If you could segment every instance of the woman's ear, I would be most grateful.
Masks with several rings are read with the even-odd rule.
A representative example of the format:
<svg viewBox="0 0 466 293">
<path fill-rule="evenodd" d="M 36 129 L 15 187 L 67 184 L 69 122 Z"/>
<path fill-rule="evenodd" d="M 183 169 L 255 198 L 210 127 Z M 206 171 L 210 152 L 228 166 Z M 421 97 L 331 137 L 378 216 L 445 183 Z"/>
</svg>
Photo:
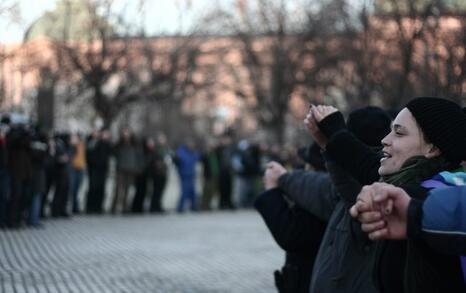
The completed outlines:
<svg viewBox="0 0 466 293">
<path fill-rule="evenodd" d="M 433 158 L 441 155 L 441 152 L 439 148 L 431 144 L 430 143 L 428 151 L 425 155 L 426 158 Z"/>
</svg>

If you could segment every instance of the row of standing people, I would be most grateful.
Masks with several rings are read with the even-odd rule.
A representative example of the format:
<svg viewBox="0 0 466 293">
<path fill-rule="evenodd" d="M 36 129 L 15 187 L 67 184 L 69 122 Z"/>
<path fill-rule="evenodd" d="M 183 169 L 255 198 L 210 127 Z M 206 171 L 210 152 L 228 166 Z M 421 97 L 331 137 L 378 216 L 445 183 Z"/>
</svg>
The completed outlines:
<svg viewBox="0 0 466 293">
<path fill-rule="evenodd" d="M 23 124 L 10 124 L 9 119 L 4 118 L 0 132 L 0 226 L 16 228 L 25 223 L 31 226 L 40 226 L 40 219 L 48 216 L 57 217 L 68 217 L 73 213 L 85 212 L 92 214 L 102 214 L 106 192 L 106 184 L 109 171 L 111 157 L 115 156 L 116 166 L 116 187 L 111 209 L 112 213 L 123 212 L 142 212 L 142 204 L 138 201 L 145 198 L 147 186 L 150 180 L 152 188 L 150 211 L 161 212 L 161 197 L 167 177 L 167 171 L 165 153 L 169 151 L 162 136 L 157 144 L 153 138 L 146 138 L 142 147 L 132 138 L 129 131 L 123 130 L 120 140 L 116 144 L 112 143 L 109 132 L 105 130 L 93 132 L 85 142 L 79 135 L 59 134 L 52 137 L 36 128 Z M 88 189 L 85 194 L 86 207 L 80 207 L 79 193 L 86 171 L 88 176 Z M 135 182 L 136 193 L 130 209 L 127 203 L 128 187 Z"/>
<path fill-rule="evenodd" d="M 193 142 L 188 140 L 186 144 L 182 144 L 176 151 L 173 159 L 178 171 L 181 183 L 181 195 L 177 207 L 177 212 L 183 212 L 189 202 L 191 210 L 210 210 L 214 208 L 215 200 L 219 209 L 224 210 L 233 210 L 237 208 L 252 208 L 254 198 L 262 187 L 260 177 L 264 170 L 266 161 L 273 160 L 296 166 L 302 162 L 297 158 L 294 147 L 286 152 L 281 152 L 278 146 L 269 147 L 265 144 L 253 143 L 243 138 L 235 143 L 230 135 L 222 135 L 217 143 L 209 142 L 200 152 L 196 150 Z M 200 198 L 200 203 L 197 202 L 198 197 L 196 193 L 195 170 L 197 162 L 202 165 L 202 177 L 203 185 Z"/>
<path fill-rule="evenodd" d="M 210 144 L 201 151 L 197 151 L 192 143 L 181 144 L 174 152 L 170 149 L 164 134 L 155 138 L 148 137 L 139 142 L 129 129 L 122 129 L 118 142 L 112 142 L 110 133 L 106 130 L 95 131 L 85 139 L 79 135 L 63 133 L 51 136 L 25 124 L 12 124 L 4 118 L 0 131 L 0 226 L 18 227 L 25 223 L 32 226 L 40 226 L 40 219 L 48 216 L 57 217 L 64 217 L 83 212 L 90 214 L 103 214 L 107 192 L 107 181 L 110 171 L 110 162 L 113 156 L 115 163 L 114 193 L 110 209 L 111 213 L 141 213 L 147 209 L 151 212 L 163 213 L 162 198 L 169 176 L 169 165 L 172 161 L 177 168 L 180 181 L 181 192 L 177 206 L 177 212 L 184 212 L 188 201 L 192 210 L 212 210 L 215 196 L 219 194 L 218 209 L 234 209 L 238 207 L 250 207 L 257 191 L 260 187 L 258 178 L 263 171 L 265 161 L 271 159 L 282 161 L 276 147 L 269 151 L 257 144 L 251 144 L 244 140 L 235 145 L 230 135 L 223 135 L 217 144 Z M 195 176 L 198 163 L 203 165 L 203 189 L 199 207 Z M 88 179 L 88 189 L 84 192 L 80 192 L 86 174 Z M 233 199 L 233 190 L 237 190 L 239 200 Z M 131 187 L 135 189 L 134 196 L 130 196 Z M 150 200 L 149 208 L 146 207 L 147 196 Z M 78 198 L 80 194 L 84 194 L 85 199 Z"/>
</svg>

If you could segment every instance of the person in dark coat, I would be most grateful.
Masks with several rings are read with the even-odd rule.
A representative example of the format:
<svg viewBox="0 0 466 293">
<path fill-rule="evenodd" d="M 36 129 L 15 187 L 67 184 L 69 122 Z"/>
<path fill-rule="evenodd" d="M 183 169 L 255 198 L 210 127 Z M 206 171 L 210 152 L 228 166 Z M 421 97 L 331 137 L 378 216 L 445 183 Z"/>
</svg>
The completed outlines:
<svg viewBox="0 0 466 293">
<path fill-rule="evenodd" d="M 166 178 L 166 167 L 163 155 L 157 147 L 154 139 L 149 137 L 143 140 L 143 168 L 141 173 L 136 176 L 136 192 L 133 200 L 132 209 L 132 213 L 142 213 L 144 201 L 146 197 L 147 189 L 148 184 L 152 184 L 152 191 L 150 211 L 153 212 L 162 212 L 161 203 L 161 194 L 163 190 Z M 165 177 L 165 181 L 162 177 Z"/>
<path fill-rule="evenodd" d="M 220 169 L 218 181 L 219 193 L 220 193 L 219 208 L 223 210 L 224 209 L 236 209 L 232 201 L 232 188 L 233 172 L 231 164 L 234 150 L 234 146 L 232 144 L 232 138 L 226 134 L 221 137 L 219 146 L 216 148 L 217 156 L 219 160 L 219 169 Z"/>
<path fill-rule="evenodd" d="M 0 228 L 5 227 L 7 222 L 7 205 L 9 194 L 9 189 L 10 181 L 9 183 L 8 163 L 7 143 L 6 139 L 7 133 L 9 129 L 9 118 L 3 117 L 1 122 L 0 129 Z"/>
<path fill-rule="evenodd" d="M 301 171 L 288 172 L 281 166 L 275 163 L 270 166 L 275 172 L 283 174 L 278 177 L 278 185 L 298 205 L 315 216 L 327 219 L 328 224 L 314 266 L 311 284 L 311 292 L 337 292 L 341 290 L 345 292 L 376 292 L 374 285 L 371 281 L 372 269 L 371 265 L 374 257 L 375 248 L 360 229 L 359 225 L 349 216 L 348 209 L 354 203 L 361 188 L 361 185 L 324 155 L 326 165 L 331 178 L 331 183 L 334 188 L 326 192 L 322 192 L 322 183 L 316 184 L 313 173 Z M 381 149 L 380 141 L 389 131 L 391 121 L 389 117 L 382 109 L 374 107 L 367 107 L 351 112 L 348 119 L 348 128 L 368 145 L 376 149 Z M 314 164 L 323 164 L 324 161 L 318 160 L 319 156 L 314 155 Z M 307 152 L 316 154 L 315 143 Z M 277 176 L 273 179 L 277 181 Z"/>
<path fill-rule="evenodd" d="M 142 146 L 143 151 L 142 158 L 142 170 L 135 177 L 135 187 L 136 191 L 132 201 L 131 210 L 132 213 L 143 213 L 144 205 L 144 201 L 146 197 L 148 181 L 149 176 L 152 171 L 151 167 L 153 161 L 154 153 L 154 142 L 152 138 L 144 138 L 142 141 Z"/>
<path fill-rule="evenodd" d="M 103 204 L 106 192 L 106 182 L 108 174 L 110 158 L 112 150 L 110 139 L 110 133 L 106 130 L 102 130 L 92 134 L 88 140 L 86 146 L 86 164 L 88 168 L 89 185 L 87 195 L 86 212 L 90 214 L 101 214 L 103 211 Z"/>
<path fill-rule="evenodd" d="M 45 189 L 42 195 L 41 203 L 40 216 L 41 218 L 45 218 L 49 215 L 47 213 L 49 206 L 50 202 L 49 197 L 50 191 L 55 188 L 55 161 L 56 145 L 54 137 L 52 133 L 48 132 L 46 135 L 47 141 L 47 148 L 48 150 L 46 155 L 45 166 Z"/>
<path fill-rule="evenodd" d="M 30 194 L 31 188 L 32 172 L 31 151 L 30 147 L 31 143 L 31 134 L 25 125 L 19 125 L 12 127 L 7 136 L 8 165 L 8 169 L 10 176 L 10 196 L 8 205 L 9 209 L 9 216 L 8 223 L 9 227 L 16 228 L 20 227 L 23 220 L 23 216 Z"/>
<path fill-rule="evenodd" d="M 150 207 L 150 212 L 155 213 L 163 213 L 164 209 L 162 205 L 163 194 L 168 178 L 168 167 L 167 163 L 171 158 L 171 152 L 167 145 L 167 140 L 165 134 L 159 134 L 156 142 L 154 155 L 151 166 L 152 166 L 151 179 L 152 177 L 152 193 Z"/>
<path fill-rule="evenodd" d="M 455 170 L 463 158 L 466 145 L 466 137 L 460 135 L 466 131 L 466 115 L 457 104 L 442 98 L 421 97 L 411 100 L 395 119 L 392 130 L 383 140 L 384 154 L 382 158 L 364 145 L 345 129 L 341 114 L 331 107 L 320 106 L 312 108 L 306 119 L 310 129 L 315 129 L 315 125 L 328 140 L 326 147 L 327 154 L 350 173 L 362 184 L 370 184 L 379 180 L 380 175 L 384 182 L 400 186 L 412 186 L 426 190 L 415 194 L 417 198 L 424 199 L 429 189 L 424 183 L 440 172 Z M 376 259 L 374 269 L 376 285 L 381 292 L 466 292 L 459 259 L 448 255 L 442 254 L 428 247 L 425 242 L 408 241 L 394 241 L 386 240 L 378 243 L 376 247 Z"/>
<path fill-rule="evenodd" d="M 70 147 L 69 134 L 66 133 L 55 136 L 55 154 L 53 160 L 54 167 L 55 189 L 53 196 L 52 205 L 52 217 L 69 217 L 70 213 L 67 211 L 69 199 L 70 167 L 71 151 Z"/>
<path fill-rule="evenodd" d="M 266 190 L 255 200 L 254 205 L 263 218 L 272 235 L 279 246 L 286 252 L 285 263 L 281 270 L 274 273 L 276 287 L 280 293 L 301 293 L 308 292 L 310 283 L 312 270 L 314 263 L 326 226 L 325 222 L 292 202 L 278 185 L 276 180 L 269 180 L 273 177 L 269 175 L 270 169 L 268 169 L 264 177 L 264 183 Z M 319 174 L 324 181 L 329 181 L 329 177 L 322 171 L 326 169 L 322 163 L 320 166 L 316 166 Z M 319 185 L 319 180 L 313 182 L 314 186 Z M 302 191 L 300 190 L 293 190 L 294 194 Z M 309 157 L 305 157 L 306 161 L 309 161 Z M 320 156 L 320 152 L 315 155 Z"/>
<path fill-rule="evenodd" d="M 255 182 L 256 177 L 260 171 L 260 157 L 255 146 L 251 145 L 248 140 L 242 140 L 238 143 L 238 147 L 234 154 L 232 159 L 233 169 L 235 170 L 239 197 L 239 205 L 244 208 L 251 207 L 255 194 Z"/>
<path fill-rule="evenodd" d="M 136 176 L 142 171 L 142 148 L 137 142 L 135 137 L 129 129 L 125 128 L 121 131 L 121 136 L 118 143 L 115 145 L 113 153 L 116 161 L 116 173 L 115 192 L 111 209 L 112 213 L 122 212 L 125 213 L 131 211 L 127 201 L 129 194 L 130 187 L 134 185 Z"/>
<path fill-rule="evenodd" d="M 48 156 L 49 155 L 48 138 L 46 134 L 42 132 L 37 128 L 32 139 L 31 146 L 32 175 L 31 197 L 28 212 L 27 224 L 31 226 L 40 226 L 41 201 L 44 197 L 44 193 L 46 192 L 46 171 Z"/>
</svg>

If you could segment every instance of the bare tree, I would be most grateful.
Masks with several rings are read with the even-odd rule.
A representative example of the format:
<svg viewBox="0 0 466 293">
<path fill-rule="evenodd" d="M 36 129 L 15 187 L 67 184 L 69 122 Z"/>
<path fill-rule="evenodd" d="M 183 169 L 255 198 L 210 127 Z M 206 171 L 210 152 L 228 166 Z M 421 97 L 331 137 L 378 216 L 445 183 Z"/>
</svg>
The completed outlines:
<svg viewBox="0 0 466 293">
<path fill-rule="evenodd" d="M 157 47 L 155 40 L 144 36 L 138 37 L 134 36 L 134 27 L 125 22 L 123 18 L 112 10 L 112 1 L 85 1 L 85 8 L 89 17 L 87 23 L 80 24 L 89 32 L 85 39 L 77 40 L 68 39 L 70 26 L 64 26 L 64 39 L 56 42 L 57 56 L 61 56 L 63 65 L 61 74 L 76 90 L 76 96 L 81 97 L 87 93 L 94 109 L 106 127 L 110 126 L 122 111 L 136 102 L 151 100 L 173 99 L 179 102 L 183 95 L 182 89 L 189 83 L 191 69 L 195 64 L 192 60 L 196 52 L 188 38 L 167 38 L 165 47 Z M 64 18 L 70 19 L 74 12 L 70 11 Z M 187 73 L 180 77 L 180 72 Z"/>
<path fill-rule="evenodd" d="M 246 79 L 240 75 L 237 68 L 230 66 L 231 74 L 236 77 L 236 83 L 231 87 L 238 97 L 243 98 L 248 110 L 255 115 L 260 126 L 274 137 L 275 141 L 283 143 L 285 138 L 286 119 L 290 114 L 290 99 L 302 87 L 311 88 L 316 86 L 317 75 L 328 81 L 321 73 L 331 64 L 336 64 L 336 54 L 322 54 L 329 44 L 325 42 L 327 29 L 323 24 L 324 19 L 319 16 L 317 11 L 303 10 L 299 3 L 281 0 L 277 1 L 268 1 L 258 0 L 253 2 L 237 1 L 234 9 L 228 9 L 215 12 L 223 26 L 241 44 L 242 64 L 247 71 Z M 319 100 L 315 96 L 309 99 Z M 318 30 L 324 27 L 324 31 Z M 304 94 L 302 98 L 308 95 Z"/>
</svg>

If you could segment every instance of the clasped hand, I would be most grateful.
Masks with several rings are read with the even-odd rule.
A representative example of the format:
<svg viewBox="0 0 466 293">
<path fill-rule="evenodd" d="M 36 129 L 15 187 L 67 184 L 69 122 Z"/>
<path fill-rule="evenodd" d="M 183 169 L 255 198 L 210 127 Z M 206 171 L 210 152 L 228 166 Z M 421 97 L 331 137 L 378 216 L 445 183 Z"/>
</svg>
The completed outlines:
<svg viewBox="0 0 466 293">
<path fill-rule="evenodd" d="M 358 196 L 357 201 L 350 209 L 351 216 L 358 219 L 362 225 L 362 230 L 367 233 L 371 240 L 392 239 L 405 239 L 407 232 L 407 212 L 409 203 L 411 198 L 403 189 L 384 183 L 375 183 L 363 188 Z"/>
</svg>

